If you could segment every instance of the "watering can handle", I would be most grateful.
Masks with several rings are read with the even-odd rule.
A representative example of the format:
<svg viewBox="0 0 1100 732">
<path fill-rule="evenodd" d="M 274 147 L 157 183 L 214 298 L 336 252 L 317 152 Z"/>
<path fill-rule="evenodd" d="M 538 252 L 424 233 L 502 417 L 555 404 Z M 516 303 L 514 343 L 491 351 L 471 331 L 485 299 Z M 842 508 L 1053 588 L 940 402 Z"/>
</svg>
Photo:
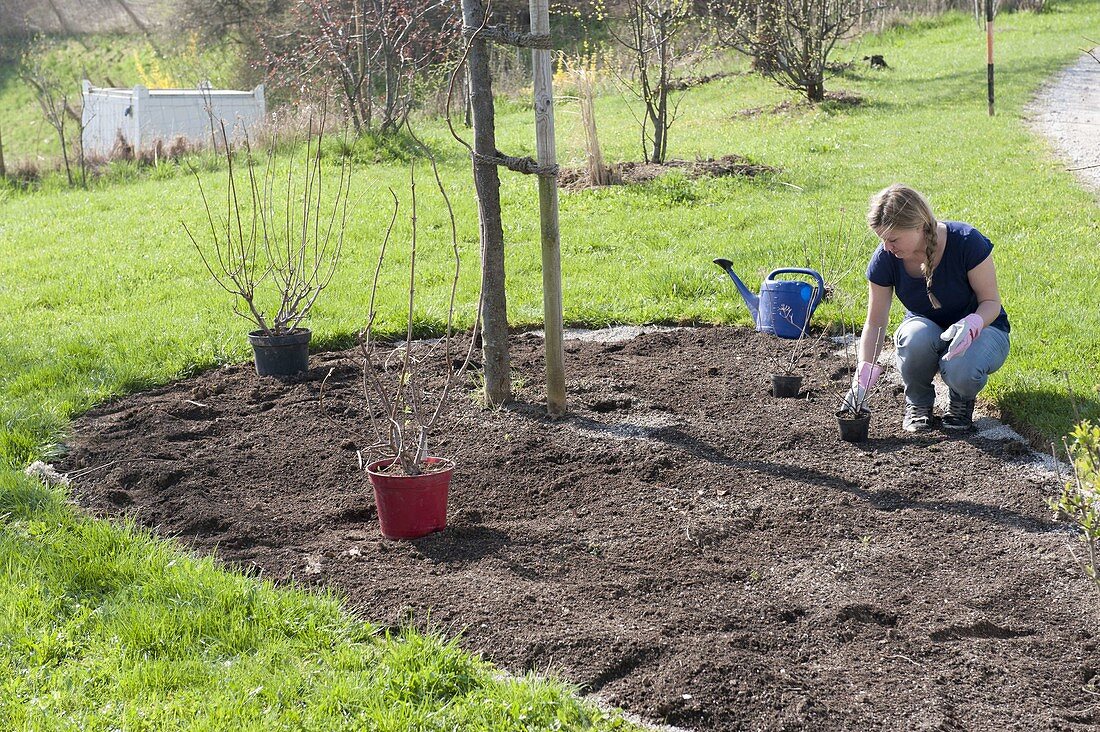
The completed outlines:
<svg viewBox="0 0 1100 732">
<path fill-rule="evenodd" d="M 809 304 L 809 312 L 812 314 L 820 302 L 824 294 L 825 284 L 822 275 L 814 270 L 806 268 L 781 268 L 773 271 L 767 275 L 766 279 L 770 280 L 774 279 L 775 275 L 787 273 L 807 275 L 813 277 L 817 283 L 816 291 L 813 299 Z"/>
</svg>

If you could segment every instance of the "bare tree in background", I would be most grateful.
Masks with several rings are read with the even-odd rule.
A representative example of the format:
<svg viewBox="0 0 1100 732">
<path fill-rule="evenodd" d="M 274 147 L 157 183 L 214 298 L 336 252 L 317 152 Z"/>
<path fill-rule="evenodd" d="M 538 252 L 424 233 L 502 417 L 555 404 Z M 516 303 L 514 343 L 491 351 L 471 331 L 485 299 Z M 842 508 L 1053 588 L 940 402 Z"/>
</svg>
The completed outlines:
<svg viewBox="0 0 1100 732">
<path fill-rule="evenodd" d="M 653 163 L 663 163 L 667 157 L 668 132 L 676 117 L 676 105 L 670 102 L 672 69 L 683 50 L 677 46 L 677 38 L 686 27 L 694 9 L 690 0 L 630 0 L 622 4 L 626 12 L 625 29 L 622 33 L 612 32 L 613 37 L 631 54 L 634 78 L 629 86 L 645 106 L 645 114 L 641 120 L 641 142 L 645 159 Z M 597 7 L 600 12 L 605 11 L 602 4 Z"/>
<path fill-rule="evenodd" d="M 57 133 L 69 186 L 73 186 L 73 178 L 69 156 L 66 135 L 67 110 L 69 106 L 63 83 L 39 62 L 40 54 L 28 54 L 24 59 L 21 75 L 22 79 L 34 90 L 36 99 L 47 121 Z"/>
<path fill-rule="evenodd" d="M 384 133 L 399 130 L 413 105 L 413 81 L 430 66 L 442 61 L 458 36 L 459 23 L 454 4 L 446 0 L 298 0 L 291 9 L 287 26 L 267 29 L 261 41 L 274 74 L 293 88 L 307 89 L 319 79 L 337 88 L 357 133 L 377 128 Z"/>
<path fill-rule="evenodd" d="M 837 42 L 850 33 L 862 14 L 879 10 L 878 6 L 861 4 L 858 0 L 711 0 L 710 13 L 716 22 L 720 42 L 752 57 L 757 69 L 786 87 L 800 92 L 811 102 L 822 102 L 825 97 L 824 81 L 827 59 Z"/>
</svg>

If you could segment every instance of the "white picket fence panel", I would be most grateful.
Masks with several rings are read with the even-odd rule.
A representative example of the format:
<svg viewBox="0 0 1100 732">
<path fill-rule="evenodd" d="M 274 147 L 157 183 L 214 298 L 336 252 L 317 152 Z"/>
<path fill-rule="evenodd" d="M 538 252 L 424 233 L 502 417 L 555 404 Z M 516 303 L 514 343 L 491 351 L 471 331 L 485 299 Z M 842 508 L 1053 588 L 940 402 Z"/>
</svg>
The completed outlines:
<svg viewBox="0 0 1100 732">
<path fill-rule="evenodd" d="M 250 91 L 219 90 L 202 87 L 195 89 L 149 89 L 139 85 L 130 89 L 93 87 L 86 79 L 83 83 L 83 144 L 86 155 L 109 155 L 121 137 L 135 150 L 153 147 L 159 140 L 168 145 L 181 136 L 193 145 L 210 144 L 212 121 L 220 145 L 222 121 L 231 139 L 238 141 L 257 124 L 265 119 L 266 108 L 263 84 Z"/>
</svg>

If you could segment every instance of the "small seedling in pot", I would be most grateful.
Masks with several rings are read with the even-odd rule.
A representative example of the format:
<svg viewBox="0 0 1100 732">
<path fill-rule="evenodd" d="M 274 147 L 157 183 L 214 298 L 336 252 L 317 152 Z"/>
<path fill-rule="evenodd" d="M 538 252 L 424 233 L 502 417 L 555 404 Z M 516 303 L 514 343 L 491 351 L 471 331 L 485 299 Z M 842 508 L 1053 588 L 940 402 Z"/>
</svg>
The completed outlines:
<svg viewBox="0 0 1100 732">
<path fill-rule="evenodd" d="M 257 328 L 248 335 L 256 357 L 257 372 L 263 375 L 287 375 L 307 369 L 310 330 L 302 326 L 320 295 L 330 283 L 342 252 L 351 179 L 348 158 L 341 163 L 337 184 L 325 191 L 321 149 L 325 121 L 323 115 L 315 138 L 312 119 L 298 176 L 292 160 L 282 171 L 271 146 L 263 171 L 259 172 L 247 136 L 243 144 L 245 170 L 242 177 L 235 164 L 239 151 L 235 151 L 223 123 L 221 129 L 227 179 L 225 211 L 215 211 L 196 170 L 192 168 L 205 208 L 209 229 L 208 240 L 200 245 L 203 235 L 192 231 L 184 222 L 184 229 L 214 281 L 234 298 L 234 312 L 250 321 Z"/>
<path fill-rule="evenodd" d="M 771 356 L 772 367 L 770 375 L 773 395 L 777 397 L 796 397 L 800 393 L 803 376 L 795 373 L 800 360 L 805 354 L 809 344 L 818 342 L 829 329 L 824 329 L 815 337 L 808 337 L 809 317 L 802 324 L 795 321 L 792 308 L 787 305 L 780 305 L 779 310 L 780 317 L 800 331 L 796 339 L 773 338 L 773 349 Z M 811 292 L 811 301 L 816 295 L 816 286 Z"/>
<path fill-rule="evenodd" d="M 866 440 L 871 416 L 869 405 L 873 396 L 883 387 L 887 380 L 883 378 L 885 367 L 878 365 L 878 359 L 881 349 L 883 328 L 877 327 L 875 335 L 876 348 L 873 361 L 870 366 L 879 370 L 879 378 L 871 378 L 871 374 L 856 374 L 856 360 L 852 351 L 853 344 L 858 343 L 854 329 L 849 334 L 843 327 L 844 351 L 845 373 L 854 374 L 851 388 L 844 393 L 836 392 L 839 408 L 835 413 L 842 440 L 853 442 L 862 442 Z"/>
</svg>

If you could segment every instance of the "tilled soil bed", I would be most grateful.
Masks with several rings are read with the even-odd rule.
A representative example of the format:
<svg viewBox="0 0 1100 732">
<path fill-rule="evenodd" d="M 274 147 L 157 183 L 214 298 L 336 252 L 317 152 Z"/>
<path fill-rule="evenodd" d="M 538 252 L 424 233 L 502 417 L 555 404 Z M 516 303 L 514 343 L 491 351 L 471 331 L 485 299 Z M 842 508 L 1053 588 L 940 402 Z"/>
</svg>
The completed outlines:
<svg viewBox="0 0 1100 732">
<path fill-rule="evenodd" d="M 447 531 L 411 542 L 381 539 L 371 490 L 356 458 L 356 440 L 318 409 L 318 390 L 326 372 L 325 408 L 337 424 L 362 434 L 365 421 L 356 352 L 313 355 L 309 374 L 284 380 L 257 377 L 248 364 L 225 368 L 95 409 L 78 421 L 63 470 L 102 466 L 76 482 L 76 499 L 96 514 L 132 514 L 140 523 L 272 579 L 333 585 L 367 618 L 384 626 L 416 625 L 462 635 L 462 645 L 513 672 L 548 671 L 645 718 L 701 730 L 1086 730 L 1100 726 L 1099 598 L 1066 550 L 1075 538 L 1068 526 L 1052 523 L 1045 500 L 1057 487 L 1020 443 L 938 433 L 912 437 L 900 431 L 901 396 L 896 389 L 877 395 L 869 443 L 840 443 L 832 413 L 847 376 L 833 345 L 824 342 L 803 360 L 806 390 L 801 399 L 775 399 L 767 393 L 767 363 L 775 341 L 745 328 L 709 328 L 654 332 L 623 342 L 566 341 L 571 416 L 550 422 L 541 406 L 541 340 L 529 334 L 512 339 L 517 402 L 504 410 L 480 409 L 465 385 L 453 401 L 447 434 L 436 437 L 440 453 L 457 460 Z"/>
</svg>

